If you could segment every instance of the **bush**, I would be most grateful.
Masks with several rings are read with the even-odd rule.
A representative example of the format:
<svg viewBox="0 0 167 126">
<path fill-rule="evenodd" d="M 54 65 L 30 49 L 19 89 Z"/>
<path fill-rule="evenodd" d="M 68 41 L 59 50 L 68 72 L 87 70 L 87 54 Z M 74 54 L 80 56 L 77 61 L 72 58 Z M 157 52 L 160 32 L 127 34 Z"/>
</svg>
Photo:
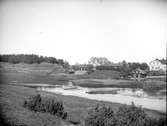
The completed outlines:
<svg viewBox="0 0 167 126">
<path fill-rule="evenodd" d="M 39 94 L 33 97 L 31 97 L 26 100 L 25 99 L 24 106 L 24 107 L 29 108 L 27 109 L 32 110 L 36 112 L 47 112 L 62 118 L 62 119 L 66 119 L 67 117 L 67 112 L 64 112 L 64 110 L 63 103 L 60 101 L 56 101 L 52 99 L 53 100 L 43 100 Z"/>
<path fill-rule="evenodd" d="M 90 110 L 88 114 L 88 116 L 85 121 L 85 125 L 88 126 L 109 126 L 107 125 L 111 124 L 115 122 L 114 114 L 113 110 L 109 107 L 101 106 L 97 105 L 95 108 Z"/>
<path fill-rule="evenodd" d="M 119 108 L 117 112 L 114 113 L 111 108 L 112 107 L 98 106 L 92 109 L 88 112 L 88 115 L 86 119 L 85 120 L 85 125 L 88 126 L 166 126 L 166 119 L 158 119 L 160 120 L 153 119 L 147 116 L 143 109 L 140 107 L 136 107 L 133 102 L 131 106 L 129 106 L 125 105 Z"/>
<path fill-rule="evenodd" d="M 119 109 L 116 114 L 116 126 L 126 126 L 124 125 L 131 126 L 145 126 L 146 122 L 147 122 L 148 118 L 146 114 L 142 108 L 140 106 L 139 108 L 134 105 L 134 104 L 133 102 L 131 106 L 127 106 L 125 105 L 119 108 Z"/>
</svg>

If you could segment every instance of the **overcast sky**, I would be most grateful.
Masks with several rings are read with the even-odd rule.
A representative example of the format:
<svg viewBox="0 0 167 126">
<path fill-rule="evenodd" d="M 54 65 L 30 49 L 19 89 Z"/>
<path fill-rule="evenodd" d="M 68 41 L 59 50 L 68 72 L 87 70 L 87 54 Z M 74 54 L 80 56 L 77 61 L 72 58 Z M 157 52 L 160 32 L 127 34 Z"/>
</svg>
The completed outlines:
<svg viewBox="0 0 167 126">
<path fill-rule="evenodd" d="M 46 56 L 52 56 L 64 59 L 68 61 L 72 64 L 77 62 L 84 63 L 92 56 L 99 57 L 105 57 L 114 62 L 125 60 L 129 62 L 148 62 L 156 58 L 166 58 L 167 30 L 167 0 L 4 0 L 0 0 L 0 54 L 36 54 Z"/>
</svg>

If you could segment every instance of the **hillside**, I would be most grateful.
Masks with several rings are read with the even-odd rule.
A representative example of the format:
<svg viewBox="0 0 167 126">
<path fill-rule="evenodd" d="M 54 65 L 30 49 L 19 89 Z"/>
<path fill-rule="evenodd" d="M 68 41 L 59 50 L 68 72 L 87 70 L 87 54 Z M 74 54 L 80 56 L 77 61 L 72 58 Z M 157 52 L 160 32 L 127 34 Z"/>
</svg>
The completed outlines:
<svg viewBox="0 0 167 126">
<path fill-rule="evenodd" d="M 62 78 L 64 78 L 65 74 L 64 72 L 65 70 L 61 65 L 46 63 L 36 64 L 32 64 L 18 63 L 20 64 L 2 63 L 1 61 L 0 66 L 0 75 L 1 79 L 0 81 L 4 83 L 18 83 L 22 82 L 29 83 L 33 82 L 34 83 L 43 83 L 56 84 L 63 83 Z M 61 81 L 58 80 L 60 79 Z"/>
</svg>

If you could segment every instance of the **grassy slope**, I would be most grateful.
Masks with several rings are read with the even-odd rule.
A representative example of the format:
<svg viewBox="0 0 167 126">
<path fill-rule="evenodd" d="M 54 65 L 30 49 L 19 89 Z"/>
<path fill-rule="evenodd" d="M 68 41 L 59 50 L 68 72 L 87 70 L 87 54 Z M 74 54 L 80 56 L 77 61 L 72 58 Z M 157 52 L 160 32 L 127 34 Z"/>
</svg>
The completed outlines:
<svg viewBox="0 0 167 126">
<path fill-rule="evenodd" d="M 46 113 L 36 113 L 32 111 L 30 111 L 22 106 L 25 98 L 30 97 L 28 96 L 34 95 L 36 94 L 35 90 L 25 89 L 27 88 L 21 87 L 9 86 L 1 84 L 0 97 L 1 116 L 2 117 L 0 118 L 8 124 L 13 125 L 22 125 L 35 126 L 39 125 L 40 126 L 45 126 L 43 125 L 50 126 L 59 126 L 66 123 L 62 120 L 56 117 Z"/>
<path fill-rule="evenodd" d="M 116 79 L 120 77 L 120 72 L 115 71 L 103 70 L 96 70 L 96 71 L 89 74 L 83 75 L 75 75 L 70 78 L 84 79 L 93 79 L 91 78 L 96 79 Z"/>
<path fill-rule="evenodd" d="M 56 74 L 56 69 L 58 69 L 59 73 L 62 73 L 63 70 L 64 69 L 59 66 L 50 64 L 16 64 L 0 63 L 0 82 L 3 83 L 10 83 L 14 82 L 21 83 L 21 82 L 28 83 L 39 83 L 56 84 L 63 84 L 67 82 L 64 75 L 62 74 Z"/>
<path fill-rule="evenodd" d="M 22 124 L 35 126 L 36 125 L 43 125 L 45 124 L 46 126 L 59 125 L 66 124 L 66 125 L 70 124 L 67 122 L 78 122 L 82 123 L 84 119 L 87 115 L 87 111 L 92 107 L 94 107 L 98 104 L 101 104 L 110 105 L 114 111 L 117 111 L 118 107 L 122 105 L 117 103 L 102 102 L 94 100 L 88 100 L 88 99 L 71 96 L 67 96 L 57 95 L 49 93 L 43 92 L 36 92 L 36 90 L 20 86 L 16 86 L 8 85 L 1 84 L 1 88 L 0 93 L 1 97 L 0 98 L 1 113 L 4 118 L 9 122 L 13 124 Z M 26 98 L 34 95 L 36 94 L 39 93 L 45 98 L 56 98 L 62 100 L 66 111 L 68 112 L 68 116 L 67 121 L 64 121 L 56 117 L 46 113 L 37 113 L 30 111 L 26 109 L 22 106 L 25 99 Z M 156 111 L 146 110 L 147 114 L 152 117 L 157 118 L 164 116 L 165 115 Z"/>
</svg>

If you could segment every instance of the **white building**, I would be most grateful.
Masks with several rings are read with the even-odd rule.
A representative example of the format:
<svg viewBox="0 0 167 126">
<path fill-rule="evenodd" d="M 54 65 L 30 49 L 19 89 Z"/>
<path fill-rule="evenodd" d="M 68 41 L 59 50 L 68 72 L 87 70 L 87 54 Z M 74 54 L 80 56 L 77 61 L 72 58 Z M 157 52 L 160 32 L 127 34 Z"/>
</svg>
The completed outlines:
<svg viewBox="0 0 167 126">
<path fill-rule="evenodd" d="M 156 60 L 151 61 L 149 64 L 150 71 L 157 71 L 161 70 L 166 71 L 166 60 L 162 59 L 164 60 L 160 60 L 156 59 Z"/>
</svg>

